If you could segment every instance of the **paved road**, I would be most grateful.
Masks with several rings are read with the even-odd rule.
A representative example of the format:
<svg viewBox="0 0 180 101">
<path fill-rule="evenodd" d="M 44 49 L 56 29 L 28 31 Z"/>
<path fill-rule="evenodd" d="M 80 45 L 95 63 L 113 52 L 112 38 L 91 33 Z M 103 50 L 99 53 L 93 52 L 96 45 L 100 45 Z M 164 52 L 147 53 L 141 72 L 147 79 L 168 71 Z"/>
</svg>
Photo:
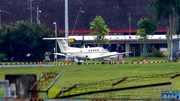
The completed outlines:
<svg viewBox="0 0 180 101">
<path fill-rule="evenodd" d="M 35 67 L 36 65 L 36 67 L 41 65 L 37 64 L 26 64 L 24 65 L 0 65 L 0 67 Z M 44 64 L 41 66 L 56 66 L 54 65 Z"/>
</svg>

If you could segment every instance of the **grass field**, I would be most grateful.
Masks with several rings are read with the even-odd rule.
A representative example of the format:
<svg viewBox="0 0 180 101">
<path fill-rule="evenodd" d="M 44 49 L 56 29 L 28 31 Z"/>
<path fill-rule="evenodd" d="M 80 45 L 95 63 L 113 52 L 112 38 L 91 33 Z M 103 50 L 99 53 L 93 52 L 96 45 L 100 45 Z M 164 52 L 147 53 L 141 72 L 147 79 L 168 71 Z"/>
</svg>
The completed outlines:
<svg viewBox="0 0 180 101">
<path fill-rule="evenodd" d="M 16 67 L 18 68 L 12 67 L 4 68 L 0 68 L 0 80 L 4 80 L 6 74 L 35 74 L 38 76 L 43 72 L 57 72 L 62 73 L 62 75 L 52 88 L 50 90 L 49 95 L 50 97 L 54 97 L 61 89 L 63 87 L 69 87 L 74 85 L 75 84 L 80 84 L 88 82 L 96 82 L 100 81 L 113 79 L 118 78 L 134 76 L 149 75 L 158 74 L 162 74 L 171 73 L 180 72 L 180 63 L 160 63 L 158 64 L 129 64 L 121 65 L 123 64 L 115 65 L 72 65 L 62 66 L 42 67 Z M 135 85 L 147 84 L 151 83 L 168 82 L 169 80 L 169 78 L 165 78 L 167 79 L 160 79 L 148 80 L 142 83 L 140 82 L 142 81 L 136 82 L 131 82 L 130 84 L 131 86 Z M 180 78 L 173 80 L 174 84 L 174 90 L 180 91 L 180 82 L 178 79 Z M 97 89 L 95 88 L 90 88 L 95 90 Z M 108 89 L 112 86 L 108 86 L 110 87 L 106 89 Z M 118 86 L 116 87 L 121 87 L 119 86 Z"/>
</svg>

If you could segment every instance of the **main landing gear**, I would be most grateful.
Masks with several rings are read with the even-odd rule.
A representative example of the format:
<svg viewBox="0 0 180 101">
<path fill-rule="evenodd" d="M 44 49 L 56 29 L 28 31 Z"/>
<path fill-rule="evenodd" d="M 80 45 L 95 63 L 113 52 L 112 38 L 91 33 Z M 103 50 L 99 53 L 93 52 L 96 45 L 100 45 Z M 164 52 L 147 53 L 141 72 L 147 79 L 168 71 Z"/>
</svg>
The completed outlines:
<svg viewBox="0 0 180 101">
<path fill-rule="evenodd" d="M 112 59 L 110 59 L 109 64 L 113 64 Z M 105 64 L 104 58 L 101 64 Z"/>
<path fill-rule="evenodd" d="M 112 60 L 111 58 L 109 64 L 113 64 Z"/>
<path fill-rule="evenodd" d="M 81 60 L 78 60 L 78 65 L 79 65 L 83 64 L 79 61 Z"/>
<path fill-rule="evenodd" d="M 105 64 L 105 63 L 104 59 L 103 59 L 101 64 Z"/>
</svg>

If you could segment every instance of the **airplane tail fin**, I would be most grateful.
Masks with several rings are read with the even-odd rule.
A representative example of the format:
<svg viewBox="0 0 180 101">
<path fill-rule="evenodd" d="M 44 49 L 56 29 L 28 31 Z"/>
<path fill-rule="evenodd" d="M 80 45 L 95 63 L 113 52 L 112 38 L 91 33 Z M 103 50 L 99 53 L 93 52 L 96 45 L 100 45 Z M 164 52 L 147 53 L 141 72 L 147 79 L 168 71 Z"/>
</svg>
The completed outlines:
<svg viewBox="0 0 180 101">
<path fill-rule="evenodd" d="M 63 52 L 69 50 L 70 50 L 70 48 L 67 43 L 64 39 L 69 39 L 67 38 L 42 38 L 45 40 L 57 40 L 58 45 L 62 53 Z"/>
<path fill-rule="evenodd" d="M 67 43 L 64 39 L 58 39 L 57 41 L 61 51 L 65 51 L 70 50 L 70 49 Z"/>
</svg>

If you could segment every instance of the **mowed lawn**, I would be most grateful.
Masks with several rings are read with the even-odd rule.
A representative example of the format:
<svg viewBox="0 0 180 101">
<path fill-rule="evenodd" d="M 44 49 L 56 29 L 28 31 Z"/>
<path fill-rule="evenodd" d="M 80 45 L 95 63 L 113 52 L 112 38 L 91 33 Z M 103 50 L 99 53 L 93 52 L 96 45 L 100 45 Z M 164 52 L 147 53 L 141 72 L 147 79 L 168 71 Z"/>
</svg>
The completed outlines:
<svg viewBox="0 0 180 101">
<path fill-rule="evenodd" d="M 6 74 L 36 74 L 38 78 L 42 73 L 43 72 L 55 72 L 62 73 L 61 77 L 59 79 L 55 84 L 50 91 L 50 92 L 54 93 L 50 96 L 57 94 L 57 92 L 61 90 L 62 87 L 69 87 L 75 84 L 90 82 L 95 82 L 117 78 L 132 76 L 150 75 L 153 74 L 162 74 L 179 72 L 180 74 L 180 63 L 176 62 L 178 63 L 160 63 L 148 64 L 150 63 L 144 64 L 127 64 L 123 65 L 121 64 L 115 65 L 110 65 L 108 64 L 104 65 L 98 64 L 100 65 L 71 65 L 63 66 L 39 67 L 41 66 L 35 67 L 4 67 L 0 68 L 0 80 L 4 80 Z M 174 90 L 180 90 L 180 81 L 176 79 L 176 83 L 174 85 Z M 164 82 L 168 82 L 170 80 L 168 80 Z"/>
</svg>

